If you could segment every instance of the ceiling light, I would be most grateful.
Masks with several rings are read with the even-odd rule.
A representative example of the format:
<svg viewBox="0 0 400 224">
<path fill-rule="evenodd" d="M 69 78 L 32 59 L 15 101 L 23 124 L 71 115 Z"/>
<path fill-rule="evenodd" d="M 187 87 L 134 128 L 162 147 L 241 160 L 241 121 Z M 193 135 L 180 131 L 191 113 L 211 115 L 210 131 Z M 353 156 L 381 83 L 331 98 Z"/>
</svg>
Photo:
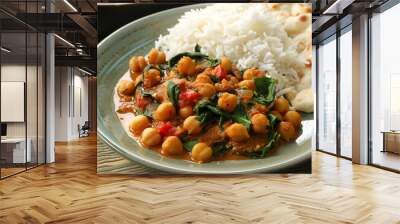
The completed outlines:
<svg viewBox="0 0 400 224">
<path fill-rule="evenodd" d="M 53 35 L 62 41 L 66 44 L 73 48 L 75 48 L 75 45 L 65 39 L 60 36 L 56 34 Z"/>
<path fill-rule="evenodd" d="M 2 47 L 0 48 L 2 52 L 3 51 L 7 53 L 10 53 L 12 51 L 6 48 Z"/>
<path fill-rule="evenodd" d="M 78 12 L 78 10 L 67 0 L 63 0 L 65 3 L 66 4 L 70 7 L 68 8 L 71 8 L 74 12 Z"/>
<path fill-rule="evenodd" d="M 93 75 L 89 72 L 85 70 L 78 67 L 78 71 L 79 70 L 84 73 L 90 76 L 91 76 Z"/>
</svg>

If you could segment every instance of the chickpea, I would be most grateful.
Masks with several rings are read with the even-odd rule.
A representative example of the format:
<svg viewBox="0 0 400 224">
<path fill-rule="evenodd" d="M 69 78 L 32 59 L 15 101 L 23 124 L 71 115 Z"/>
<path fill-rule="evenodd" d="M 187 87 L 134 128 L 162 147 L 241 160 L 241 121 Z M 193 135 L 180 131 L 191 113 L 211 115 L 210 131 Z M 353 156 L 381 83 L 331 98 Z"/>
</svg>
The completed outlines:
<svg viewBox="0 0 400 224">
<path fill-rule="evenodd" d="M 254 132 L 257 133 L 262 134 L 260 133 L 265 133 L 267 132 L 267 128 L 270 124 L 268 118 L 264 114 L 258 113 L 254 115 L 251 118 L 252 127 Z"/>
<path fill-rule="evenodd" d="M 292 124 L 295 128 L 299 128 L 301 124 L 302 119 L 300 114 L 298 112 L 294 111 L 289 111 L 284 115 L 283 120 L 291 123 L 292 123 Z"/>
<path fill-rule="evenodd" d="M 267 106 L 262 104 L 256 103 L 254 106 L 255 109 L 261 113 L 265 113 L 264 114 L 268 112 L 268 108 Z"/>
<path fill-rule="evenodd" d="M 179 138 L 175 136 L 170 136 L 166 138 L 162 144 L 162 148 L 161 153 L 164 155 L 170 156 L 175 155 L 179 155 L 183 153 L 183 146 Z"/>
<path fill-rule="evenodd" d="M 162 139 L 161 140 L 161 136 L 159 133 L 157 129 L 153 128 L 147 128 L 143 130 L 141 137 L 141 141 L 143 144 L 144 145 L 148 147 L 156 146 L 160 144 Z"/>
<path fill-rule="evenodd" d="M 199 74 L 196 78 L 195 82 L 200 83 L 206 83 L 213 84 L 213 82 L 209 76 L 204 74 Z"/>
<path fill-rule="evenodd" d="M 209 76 L 213 74 L 214 72 L 214 71 L 213 67 L 208 67 L 206 68 L 200 73 L 197 75 L 205 75 Z"/>
<path fill-rule="evenodd" d="M 239 94 L 240 98 L 243 102 L 247 102 L 251 100 L 253 98 L 254 92 L 252 90 L 242 89 L 238 91 L 238 96 Z"/>
<path fill-rule="evenodd" d="M 196 63 L 189 57 L 183 56 L 179 61 L 177 67 L 178 72 L 184 75 L 192 76 L 195 72 L 196 67 Z"/>
<path fill-rule="evenodd" d="M 120 95 L 129 96 L 133 96 L 134 94 L 135 85 L 134 82 L 126 80 L 121 80 L 118 86 L 117 90 Z"/>
<path fill-rule="evenodd" d="M 139 76 L 140 78 L 141 73 L 137 72 L 130 72 L 130 76 L 133 81 L 135 81 Z"/>
<path fill-rule="evenodd" d="M 175 108 L 173 104 L 170 102 L 163 102 L 165 103 L 161 103 L 153 113 L 154 119 L 160 121 L 166 121 L 172 119 L 176 114 Z"/>
<path fill-rule="evenodd" d="M 186 118 L 183 124 L 183 128 L 187 131 L 189 135 L 196 134 L 200 133 L 201 129 L 201 123 L 197 118 L 196 116 L 190 116 Z"/>
<path fill-rule="evenodd" d="M 258 75 L 258 70 L 257 70 L 254 68 L 249 68 L 251 69 L 247 69 L 243 74 L 243 79 L 246 80 L 251 80 L 257 77 Z"/>
<path fill-rule="evenodd" d="M 279 113 L 284 114 L 289 110 L 289 102 L 283 97 L 279 97 L 279 98 L 275 100 L 274 106 L 274 110 L 278 111 Z"/>
<path fill-rule="evenodd" d="M 294 127 L 290 122 L 283 121 L 279 123 L 278 128 L 278 132 L 284 140 L 288 142 L 294 140 L 296 137 L 296 131 Z"/>
<path fill-rule="evenodd" d="M 133 56 L 129 61 L 129 68 L 131 73 L 141 73 L 146 66 L 147 66 L 147 62 L 146 62 L 144 57 L 142 56 Z"/>
<path fill-rule="evenodd" d="M 159 52 L 158 59 L 157 57 L 158 64 L 161 64 L 166 63 L 166 56 L 164 52 Z"/>
<path fill-rule="evenodd" d="M 179 113 L 180 117 L 185 119 L 186 118 L 193 114 L 193 108 L 190 106 L 184 106 L 186 107 L 182 107 L 179 109 Z"/>
<path fill-rule="evenodd" d="M 148 62 L 151 64 L 162 64 L 166 62 L 166 58 L 165 53 L 160 51 L 155 48 L 152 48 L 148 55 Z"/>
<path fill-rule="evenodd" d="M 278 111 L 275 110 L 271 111 L 271 114 L 278 118 L 278 119 L 282 121 L 283 119 L 282 115 L 278 112 Z"/>
<path fill-rule="evenodd" d="M 232 83 L 232 82 L 225 79 L 224 79 L 220 82 L 222 83 L 217 83 L 216 82 L 215 87 L 218 92 L 222 92 L 227 91 L 234 89 L 234 83 Z"/>
<path fill-rule="evenodd" d="M 246 140 L 250 138 L 250 137 L 246 128 L 244 125 L 237 123 L 235 123 L 231 125 L 226 129 L 226 132 L 228 136 L 232 141 L 237 142 L 241 142 Z"/>
<path fill-rule="evenodd" d="M 155 69 L 149 69 L 144 75 L 144 87 L 146 88 L 150 88 L 158 84 L 161 80 L 161 75 L 159 70 Z"/>
<path fill-rule="evenodd" d="M 219 97 L 218 102 L 218 107 L 219 107 L 224 110 L 228 112 L 232 112 L 235 108 L 237 105 L 237 96 L 233 94 L 228 93 L 224 93 Z"/>
<path fill-rule="evenodd" d="M 203 96 L 204 97 L 209 97 L 213 96 L 216 92 L 216 90 L 213 84 L 207 83 L 198 83 L 195 85 L 198 90 L 199 94 Z"/>
<path fill-rule="evenodd" d="M 238 77 L 237 79 L 235 76 L 228 76 L 229 78 L 230 83 L 235 84 L 239 83 Z"/>
<path fill-rule="evenodd" d="M 129 125 L 129 129 L 133 134 L 137 135 L 141 134 L 144 129 L 150 126 L 150 122 L 148 118 L 146 116 L 142 115 L 137 115 L 139 116 L 135 116 L 131 121 Z"/>
<path fill-rule="evenodd" d="M 148 54 L 147 57 L 147 61 L 148 59 L 149 64 L 157 64 L 158 52 L 159 51 L 155 48 L 152 48 Z"/>
<path fill-rule="evenodd" d="M 136 77 L 134 81 L 134 85 L 137 86 L 142 80 L 142 76 L 140 75 Z"/>
<path fill-rule="evenodd" d="M 221 62 L 220 64 L 223 69 L 226 73 L 230 73 L 232 69 L 232 63 L 230 59 L 226 57 L 221 57 Z"/>
<path fill-rule="evenodd" d="M 251 90 L 255 90 L 255 85 L 254 80 L 244 80 L 240 82 L 238 83 L 240 84 L 238 84 L 240 88 L 248 89 Z"/>
<path fill-rule="evenodd" d="M 202 163 L 208 162 L 211 160 L 213 152 L 211 148 L 205 143 L 200 142 L 195 145 L 194 146 L 192 150 L 191 155 L 192 160 L 197 162 Z"/>
</svg>

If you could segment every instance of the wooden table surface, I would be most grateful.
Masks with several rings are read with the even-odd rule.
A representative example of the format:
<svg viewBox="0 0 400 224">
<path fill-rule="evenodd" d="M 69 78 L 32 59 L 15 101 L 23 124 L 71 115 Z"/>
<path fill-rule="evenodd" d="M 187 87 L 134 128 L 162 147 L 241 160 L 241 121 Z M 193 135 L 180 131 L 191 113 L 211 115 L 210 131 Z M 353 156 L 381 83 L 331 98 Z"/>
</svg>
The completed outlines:
<svg viewBox="0 0 400 224">
<path fill-rule="evenodd" d="M 355 165 L 349 161 L 319 152 L 313 152 L 313 174 L 242 175 L 217 177 L 213 176 L 169 176 L 100 175 L 96 175 L 96 138 L 90 137 L 75 142 L 56 144 L 56 163 L 39 167 L 18 175 L 0 181 L 0 223 L 154 223 L 305 223 L 386 223 L 400 223 L 400 175 L 369 166 Z"/>
</svg>

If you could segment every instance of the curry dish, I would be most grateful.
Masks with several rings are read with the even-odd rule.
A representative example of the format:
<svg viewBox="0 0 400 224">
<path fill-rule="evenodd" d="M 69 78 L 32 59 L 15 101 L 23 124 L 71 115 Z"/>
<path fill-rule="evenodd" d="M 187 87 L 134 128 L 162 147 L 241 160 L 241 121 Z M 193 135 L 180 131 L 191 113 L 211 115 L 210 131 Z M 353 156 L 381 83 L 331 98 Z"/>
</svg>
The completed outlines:
<svg viewBox="0 0 400 224">
<path fill-rule="evenodd" d="M 116 111 L 122 121 L 128 123 L 129 134 L 143 146 L 169 157 L 191 160 L 198 163 L 203 163 L 219 160 L 264 158 L 273 148 L 277 148 L 281 145 L 295 140 L 301 133 L 302 127 L 300 113 L 290 109 L 289 101 L 282 96 L 276 97 L 276 81 L 265 72 L 252 67 L 241 71 L 228 57 L 213 58 L 201 53 L 201 47 L 197 45 L 193 52 L 183 52 L 166 61 L 165 53 L 153 48 L 146 56 L 133 56 L 129 61 L 129 77 L 123 77 L 116 86 Z"/>
</svg>

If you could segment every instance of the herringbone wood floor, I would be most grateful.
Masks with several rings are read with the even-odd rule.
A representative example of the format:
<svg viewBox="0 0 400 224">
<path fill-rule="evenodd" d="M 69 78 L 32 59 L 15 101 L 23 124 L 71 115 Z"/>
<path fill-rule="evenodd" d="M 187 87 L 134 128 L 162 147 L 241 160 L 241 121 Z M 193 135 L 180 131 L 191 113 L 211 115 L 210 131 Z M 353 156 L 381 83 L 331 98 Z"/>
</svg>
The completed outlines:
<svg viewBox="0 0 400 224">
<path fill-rule="evenodd" d="M 134 177 L 130 176 L 96 176 L 96 140 L 92 137 L 67 144 L 57 144 L 56 163 L 40 167 L 7 179 L 0 181 L 0 223 L 175 223 L 375 223 L 400 223 L 400 175 L 368 166 L 351 165 L 351 162 L 318 152 L 313 153 L 313 175 L 297 175 L 231 176 L 222 177 L 206 176 L 157 176 Z"/>
</svg>

